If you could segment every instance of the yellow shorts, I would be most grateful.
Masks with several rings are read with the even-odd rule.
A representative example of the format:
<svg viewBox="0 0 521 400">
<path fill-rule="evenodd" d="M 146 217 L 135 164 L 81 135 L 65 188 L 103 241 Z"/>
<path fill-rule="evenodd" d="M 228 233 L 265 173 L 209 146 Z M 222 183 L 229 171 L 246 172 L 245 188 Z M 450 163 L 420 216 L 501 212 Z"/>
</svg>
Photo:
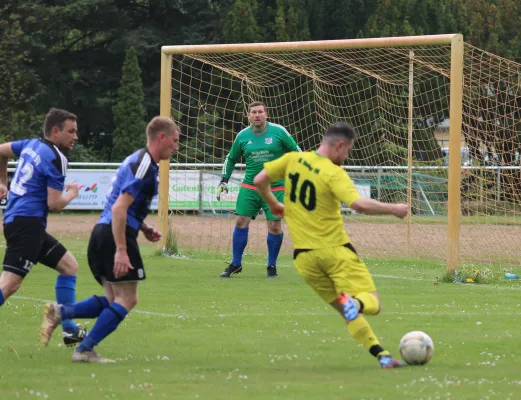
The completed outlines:
<svg viewBox="0 0 521 400">
<path fill-rule="evenodd" d="M 372 278 L 365 264 L 353 251 L 348 248 L 343 246 L 306 251 L 298 254 L 294 262 L 296 269 L 302 277 L 317 293 L 321 297 L 328 303 L 332 303 L 343 290 L 352 296 L 364 292 L 374 292 L 376 289 Z"/>
</svg>

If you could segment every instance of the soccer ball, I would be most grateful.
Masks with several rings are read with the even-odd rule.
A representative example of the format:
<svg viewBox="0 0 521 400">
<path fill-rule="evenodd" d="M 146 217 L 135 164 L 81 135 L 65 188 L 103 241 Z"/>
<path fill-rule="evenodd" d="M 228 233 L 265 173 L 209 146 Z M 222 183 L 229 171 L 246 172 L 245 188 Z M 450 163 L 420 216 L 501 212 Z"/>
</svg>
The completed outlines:
<svg viewBox="0 0 521 400">
<path fill-rule="evenodd" d="M 431 360 L 434 349 L 434 345 L 432 339 L 425 333 L 421 331 L 413 331 L 404 335 L 401 340 L 399 348 L 401 356 L 406 363 L 410 365 L 422 365 Z"/>
</svg>

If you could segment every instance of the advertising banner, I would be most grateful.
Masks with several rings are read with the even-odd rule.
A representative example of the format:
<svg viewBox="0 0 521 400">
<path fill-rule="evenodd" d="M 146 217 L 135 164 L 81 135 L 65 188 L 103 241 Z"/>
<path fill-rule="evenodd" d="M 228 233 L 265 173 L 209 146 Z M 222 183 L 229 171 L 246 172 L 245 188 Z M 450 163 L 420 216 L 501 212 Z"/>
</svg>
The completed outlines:
<svg viewBox="0 0 521 400">
<path fill-rule="evenodd" d="M 186 170 L 171 170 L 170 174 L 169 191 L 169 208 L 179 210 L 234 210 L 242 174 L 233 174 L 230 180 L 229 193 L 222 196 L 219 203 L 216 198 L 216 188 L 220 181 L 220 173 L 208 171 Z M 102 210 L 105 204 L 106 197 L 117 171 L 112 170 L 102 171 L 88 170 L 68 170 L 66 182 L 76 181 L 79 188 L 79 196 L 65 208 L 72 210 Z M 157 210 L 158 202 L 157 196 L 152 201 L 151 210 Z"/>
<path fill-rule="evenodd" d="M 65 209 L 78 210 L 99 210 L 103 209 L 106 200 L 106 196 L 115 176 L 116 171 L 112 170 L 68 170 L 65 182 L 76 182 L 79 189 L 78 197 L 71 202 Z"/>
<path fill-rule="evenodd" d="M 219 171 L 189 170 L 171 170 L 169 184 L 169 208 L 175 210 L 188 210 L 216 212 L 220 210 L 230 211 L 234 210 L 240 187 L 244 174 L 241 172 L 233 173 L 228 183 L 229 193 L 221 195 L 221 201 L 216 200 L 216 189 L 221 179 Z M 106 202 L 106 196 L 116 175 L 116 170 L 68 170 L 65 183 L 76 181 L 79 189 L 79 195 L 65 208 L 69 210 L 102 210 Z M 370 185 L 355 185 L 362 197 L 370 197 Z M 157 196 L 152 200 L 151 209 L 157 210 L 158 202 Z M 6 201 L 5 199 L 0 203 L 0 208 L 5 208 Z"/>
</svg>

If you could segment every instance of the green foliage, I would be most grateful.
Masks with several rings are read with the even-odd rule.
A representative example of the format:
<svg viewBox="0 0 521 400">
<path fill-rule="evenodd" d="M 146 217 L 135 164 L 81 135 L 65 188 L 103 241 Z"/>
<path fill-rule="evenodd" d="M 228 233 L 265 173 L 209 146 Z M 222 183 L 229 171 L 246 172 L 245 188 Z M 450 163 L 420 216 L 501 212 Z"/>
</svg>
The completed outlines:
<svg viewBox="0 0 521 400">
<path fill-rule="evenodd" d="M 43 89 L 35 67 L 31 65 L 32 57 L 28 43 L 26 28 L 27 21 L 20 13 L 23 6 L 19 8 L 15 5 L 5 5 L 0 7 L 0 136 L 0 141 L 16 139 L 40 134 L 40 125 L 38 129 L 34 128 L 41 122 L 35 110 L 36 106 Z"/>
<path fill-rule="evenodd" d="M 119 161 L 123 160 L 128 155 L 146 144 L 146 137 L 145 130 L 146 126 L 145 117 L 145 113 L 143 104 L 144 98 L 141 76 L 137 55 L 134 47 L 130 47 L 128 51 L 123 65 L 122 72 L 121 86 L 118 91 L 117 100 L 113 110 L 116 127 L 113 134 L 112 160 Z"/>
<path fill-rule="evenodd" d="M 227 43 L 240 43 L 257 42 L 261 39 L 260 32 L 256 17 L 258 6 L 257 0 L 235 0 L 228 14 L 227 14 L 223 28 L 223 34 L 224 38 Z"/>
<path fill-rule="evenodd" d="M 135 47 L 143 68 L 145 120 L 159 113 L 159 57 L 158 44 L 211 43 L 220 40 L 222 25 L 221 21 L 230 4 L 228 0 L 221 1 L 193 0 L 189 2 L 175 2 L 131 0 L 126 2 L 111 0 L 77 0 L 53 2 L 52 6 L 40 0 L 33 1 L 21 0 L 0 6 L 0 107 L 0 137 L 9 134 L 9 138 L 16 138 L 11 129 L 13 125 L 22 132 L 23 137 L 40 134 L 41 126 L 35 131 L 33 120 L 37 121 L 52 106 L 68 109 L 78 115 L 79 136 L 81 144 L 105 155 L 104 161 L 110 160 L 110 141 L 102 140 L 91 140 L 90 132 L 97 136 L 103 131 L 110 140 L 114 127 L 113 104 L 121 79 L 121 64 L 130 45 Z M 2 97 L 2 93 L 9 93 L 10 98 Z M 15 112 L 23 111 L 26 115 L 21 116 Z M 12 100 L 14 95 L 19 99 L 18 103 Z"/>
<path fill-rule="evenodd" d="M 72 150 L 67 153 L 67 157 L 70 162 L 92 162 L 103 161 L 101 157 L 97 153 L 96 151 L 80 143 L 77 143 Z"/>
<path fill-rule="evenodd" d="M 224 123 L 220 114 L 213 106 L 209 106 L 200 108 L 200 113 L 197 117 L 192 119 L 194 126 L 191 126 L 189 137 L 181 142 L 178 157 L 178 162 L 198 162 L 215 163 L 219 162 L 223 155 L 218 151 L 225 147 L 219 139 L 223 137 L 222 130 L 218 127 L 223 125 Z"/>
<path fill-rule="evenodd" d="M 363 30 L 363 36 L 368 37 L 402 36 L 406 36 L 418 34 L 421 29 L 416 29 L 411 24 L 415 24 L 414 11 L 416 3 L 424 0 L 398 0 L 392 1 L 380 0 L 376 12 L 370 16 Z"/>
<path fill-rule="evenodd" d="M 313 31 L 319 30 L 323 36 L 319 39 L 342 39 L 355 38 L 359 32 L 363 29 L 369 17 L 375 12 L 377 0 L 325 0 L 321 2 L 317 0 L 313 14 L 309 14 L 313 18 L 314 13 L 319 14 L 319 20 L 313 23 L 314 26 Z M 321 21 L 321 26 L 319 27 L 319 21 Z"/>
<path fill-rule="evenodd" d="M 308 24 L 309 17 L 306 8 L 308 1 L 304 0 L 277 0 L 277 12 L 275 20 L 275 30 L 274 35 L 278 41 L 302 41 L 310 39 L 310 33 Z"/>
<path fill-rule="evenodd" d="M 476 46 L 510 59 L 521 60 L 521 2 L 514 0 L 230 0 L 155 1 L 77 0 L 52 2 L 21 0 L 0 5 L 0 141 L 40 135 L 43 116 L 51 106 L 66 108 L 78 115 L 81 145 L 92 153 L 82 152 L 79 158 L 96 156 L 106 161 L 127 155 L 119 147 L 128 144 L 121 141 L 121 131 L 134 126 L 129 122 L 126 127 L 120 116 L 115 115 L 122 99 L 118 94 L 121 83 L 121 65 L 130 46 L 134 47 L 141 67 L 142 89 L 128 97 L 125 102 L 141 102 L 142 109 L 128 115 L 130 120 L 141 119 L 145 121 L 159 113 L 159 45 L 303 40 L 319 40 L 418 34 L 463 33 L 465 40 Z M 187 93 L 182 93 L 182 112 L 186 119 L 186 144 L 205 142 L 185 158 L 218 159 L 242 121 L 237 121 L 237 115 L 223 110 L 215 127 L 205 124 L 204 128 L 211 131 L 200 139 L 199 106 Z M 365 145 L 373 146 L 388 129 L 394 145 L 402 146 L 404 127 L 399 124 L 391 127 L 382 125 L 377 111 L 371 116 L 367 110 L 375 110 L 372 104 L 363 103 L 371 88 L 352 94 L 351 104 L 358 104 L 354 113 L 365 119 L 356 123 L 364 126 Z M 443 82 L 438 82 L 415 98 L 415 121 L 420 121 L 429 110 L 446 108 L 449 97 Z M 436 154 L 436 145 L 424 119 L 415 129 L 422 137 L 415 151 Z M 313 113 L 313 97 L 295 99 L 277 92 L 273 97 L 278 106 L 291 103 L 294 110 L 305 106 Z M 228 105 L 229 97 L 217 93 L 217 84 L 209 95 L 207 103 L 221 110 Z M 318 129 L 316 117 L 306 116 L 303 120 L 279 122 L 292 123 L 301 131 Z M 511 112 L 480 105 L 490 113 L 486 118 L 506 123 Z M 510 166 L 515 149 L 506 147 L 513 140 L 501 140 L 497 144 L 506 155 L 502 162 Z M 506 177 L 509 187 L 520 187 L 517 177 Z M 430 93 L 439 92 L 440 103 L 433 105 Z M 371 154 L 385 154 L 385 149 L 376 148 Z M 516 102 L 516 94 L 503 103 Z M 217 83 L 220 77 L 215 74 L 210 79 Z M 91 140 L 104 132 L 104 139 Z M 114 98 L 118 98 L 118 106 L 114 107 Z M 111 150 L 112 140 L 117 148 Z M 471 134 L 465 140 L 472 141 Z"/>
<path fill-rule="evenodd" d="M 471 266 L 466 266 L 464 265 L 461 269 L 450 272 L 447 271 L 441 278 L 441 282 L 446 283 L 474 284 L 488 284 L 499 281 L 499 277 L 498 273 L 493 271 L 489 268 L 477 269 Z"/>
<path fill-rule="evenodd" d="M 288 36 L 287 29 L 286 12 L 284 7 L 280 4 L 277 9 L 277 13 L 275 21 L 275 37 L 278 42 L 283 42 L 290 41 L 289 34 Z"/>
<path fill-rule="evenodd" d="M 43 133 L 43 122 L 45 118 L 45 114 L 36 114 L 21 109 L 17 110 L 8 105 L 4 111 L 8 115 L 7 120 L 8 120 L 7 125 L 0 124 L 0 140 L 6 139 L 7 140 L 18 140 L 30 137 L 41 137 Z"/>
<path fill-rule="evenodd" d="M 169 224 L 168 230 L 166 238 L 165 245 L 162 251 L 162 254 L 167 256 L 178 255 L 180 254 L 179 246 L 175 231 L 173 229 Z"/>
</svg>

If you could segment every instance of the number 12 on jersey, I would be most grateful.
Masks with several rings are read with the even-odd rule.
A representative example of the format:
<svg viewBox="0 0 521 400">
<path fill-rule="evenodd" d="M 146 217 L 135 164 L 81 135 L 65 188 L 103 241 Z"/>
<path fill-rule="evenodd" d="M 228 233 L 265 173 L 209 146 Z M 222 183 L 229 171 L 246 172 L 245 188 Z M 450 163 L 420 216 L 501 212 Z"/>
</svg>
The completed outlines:
<svg viewBox="0 0 521 400">
<path fill-rule="evenodd" d="M 16 171 L 11 184 L 10 189 L 12 192 L 20 196 L 22 196 L 27 192 L 27 188 L 24 186 L 27 181 L 30 180 L 34 172 L 34 168 L 32 164 L 22 159 L 20 161 L 22 164 Z"/>
<path fill-rule="evenodd" d="M 305 178 L 299 188 L 299 182 L 300 176 L 299 172 L 294 174 L 290 174 L 288 175 L 290 179 L 291 183 L 290 199 L 293 203 L 297 203 L 297 192 L 298 194 L 298 201 L 309 211 L 313 211 L 316 207 L 316 189 L 312 181 Z"/>
</svg>

